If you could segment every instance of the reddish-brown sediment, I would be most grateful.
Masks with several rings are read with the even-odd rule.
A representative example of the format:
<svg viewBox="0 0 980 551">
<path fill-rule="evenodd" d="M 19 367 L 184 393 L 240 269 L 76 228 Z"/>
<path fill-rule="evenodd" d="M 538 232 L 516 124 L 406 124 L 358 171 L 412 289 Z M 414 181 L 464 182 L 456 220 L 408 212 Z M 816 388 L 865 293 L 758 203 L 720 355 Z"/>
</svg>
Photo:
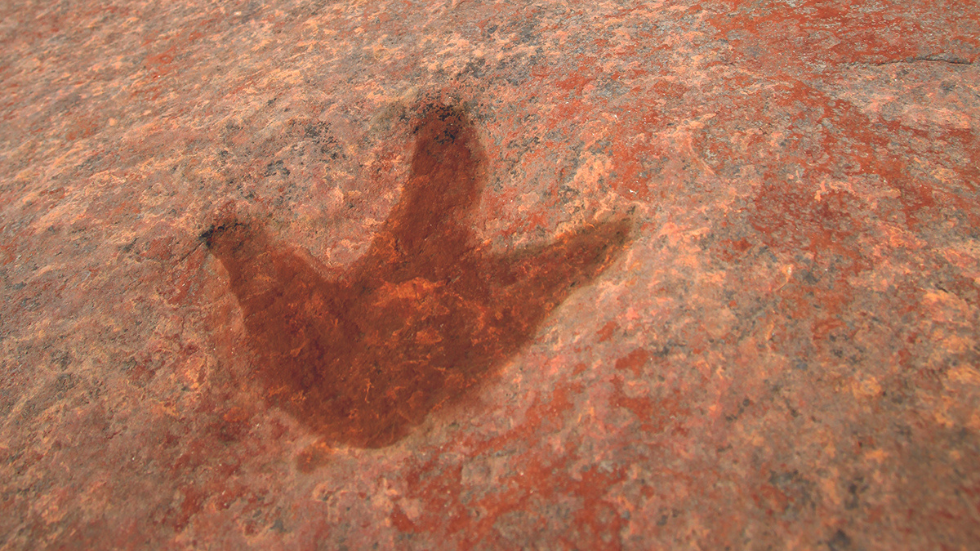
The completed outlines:
<svg viewBox="0 0 980 551">
<path fill-rule="evenodd" d="M 451 107 L 430 106 L 417 130 L 410 174 L 399 201 L 366 252 L 346 273 L 330 277 L 319 273 L 309 262 L 282 244 L 276 244 L 257 223 L 240 221 L 232 215 L 222 216 L 202 237 L 228 272 L 231 287 L 242 309 L 251 349 L 258 355 L 255 377 L 261 381 L 271 402 L 300 419 L 329 440 L 358 446 L 381 447 L 396 442 L 433 410 L 465 399 L 489 373 L 528 342 L 545 316 L 568 296 L 570 291 L 593 280 L 621 252 L 628 236 L 629 221 L 602 222 L 556 237 L 556 242 L 503 255 L 491 253 L 487 244 L 478 242 L 471 228 L 470 214 L 484 186 L 479 166 L 484 160 L 474 131 L 463 113 Z"/>
</svg>

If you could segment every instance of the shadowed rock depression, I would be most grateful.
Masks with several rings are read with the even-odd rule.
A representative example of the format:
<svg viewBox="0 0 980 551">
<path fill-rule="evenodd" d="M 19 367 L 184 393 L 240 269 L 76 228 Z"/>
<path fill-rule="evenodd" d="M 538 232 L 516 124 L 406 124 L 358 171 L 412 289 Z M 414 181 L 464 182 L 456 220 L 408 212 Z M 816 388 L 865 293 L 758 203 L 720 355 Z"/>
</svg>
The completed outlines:
<svg viewBox="0 0 980 551">
<path fill-rule="evenodd" d="M 397 442 L 433 410 L 458 401 L 532 338 L 541 321 L 577 287 L 590 282 L 622 251 L 628 239 L 628 220 L 601 222 L 558 237 L 552 244 L 497 256 L 471 232 L 469 215 L 478 202 L 484 184 L 479 169 L 483 154 L 467 116 L 454 107 L 430 107 L 419 123 L 409 178 L 396 205 L 366 253 L 343 274 L 327 277 L 287 246 L 276 244 L 259 224 L 225 216 L 201 236 L 226 269 L 243 313 L 250 346 L 257 356 L 257 375 L 270 401 L 333 441 L 361 447 L 381 447 Z"/>
</svg>

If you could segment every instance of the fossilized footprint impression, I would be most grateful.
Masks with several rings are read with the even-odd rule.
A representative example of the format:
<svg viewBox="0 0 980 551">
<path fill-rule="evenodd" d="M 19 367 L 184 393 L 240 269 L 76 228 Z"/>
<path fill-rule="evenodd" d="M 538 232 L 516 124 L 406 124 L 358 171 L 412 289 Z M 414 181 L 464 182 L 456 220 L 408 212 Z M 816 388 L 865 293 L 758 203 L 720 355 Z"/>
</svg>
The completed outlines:
<svg viewBox="0 0 980 551">
<path fill-rule="evenodd" d="M 289 247 L 275 243 L 258 223 L 225 217 L 201 235 L 208 247 L 224 266 L 243 313 L 250 348 L 256 355 L 256 375 L 271 403 L 299 419 L 328 440 L 360 447 L 382 447 L 398 441 L 435 409 L 459 401 L 533 337 L 540 322 L 576 288 L 595 279 L 624 248 L 630 235 L 628 220 L 601 222 L 560 236 L 550 244 L 499 256 L 475 238 L 468 215 L 478 203 L 484 183 L 478 169 L 483 157 L 476 134 L 465 113 L 454 107 L 430 106 L 419 120 L 409 177 L 398 202 L 371 243 L 368 252 L 341 275 L 327 278 Z"/>
</svg>

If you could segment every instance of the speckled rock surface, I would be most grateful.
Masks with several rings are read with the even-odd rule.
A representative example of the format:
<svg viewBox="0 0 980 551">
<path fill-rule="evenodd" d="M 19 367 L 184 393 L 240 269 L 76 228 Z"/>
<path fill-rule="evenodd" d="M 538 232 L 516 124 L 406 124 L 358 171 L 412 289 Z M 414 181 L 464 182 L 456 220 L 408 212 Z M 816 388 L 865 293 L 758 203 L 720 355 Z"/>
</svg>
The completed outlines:
<svg viewBox="0 0 980 551">
<path fill-rule="evenodd" d="M 980 7 L 976 2 L 411 2 L 79 2 L 6 2 L 0 5 L 0 543 L 3 549 L 192 548 L 628 549 L 685 548 L 971 549 L 980 541 L 980 174 Z M 500 255 L 542 245 L 602 219 L 627 215 L 636 228 L 625 250 L 593 281 L 577 288 L 467 400 L 434 411 L 391 446 L 363 448 L 326 439 L 284 411 L 254 379 L 262 358 L 249 346 L 245 319 L 226 270 L 199 238 L 221 209 L 235 209 L 326 272 L 349 268 L 365 255 L 408 182 L 419 113 L 433 103 L 465 109 L 483 151 L 485 184 L 467 226 L 483 248 Z"/>
</svg>

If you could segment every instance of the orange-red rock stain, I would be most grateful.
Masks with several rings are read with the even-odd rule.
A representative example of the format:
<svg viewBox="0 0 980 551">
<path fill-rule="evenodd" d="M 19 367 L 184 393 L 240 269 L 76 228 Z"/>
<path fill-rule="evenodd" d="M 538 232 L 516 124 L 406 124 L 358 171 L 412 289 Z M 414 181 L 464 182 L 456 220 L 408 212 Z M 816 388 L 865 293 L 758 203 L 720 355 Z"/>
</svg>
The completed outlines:
<svg viewBox="0 0 980 551">
<path fill-rule="evenodd" d="M 322 434 L 327 440 L 362 447 L 383 447 L 401 439 L 433 410 L 464 400 L 487 376 L 533 337 L 538 324 L 577 287 L 593 281 L 622 251 L 629 237 L 628 220 L 604 221 L 558 237 L 553 243 L 505 255 L 495 254 L 475 238 L 468 219 L 484 188 L 483 151 L 465 113 L 453 107 L 433 106 L 424 110 L 418 127 L 410 174 L 400 199 L 365 254 L 343 274 L 324 274 L 287 246 L 275 242 L 261 225 L 225 214 L 201 237 L 225 268 L 243 313 L 249 344 L 257 357 L 255 377 L 263 384 L 268 400 Z"/>
</svg>

